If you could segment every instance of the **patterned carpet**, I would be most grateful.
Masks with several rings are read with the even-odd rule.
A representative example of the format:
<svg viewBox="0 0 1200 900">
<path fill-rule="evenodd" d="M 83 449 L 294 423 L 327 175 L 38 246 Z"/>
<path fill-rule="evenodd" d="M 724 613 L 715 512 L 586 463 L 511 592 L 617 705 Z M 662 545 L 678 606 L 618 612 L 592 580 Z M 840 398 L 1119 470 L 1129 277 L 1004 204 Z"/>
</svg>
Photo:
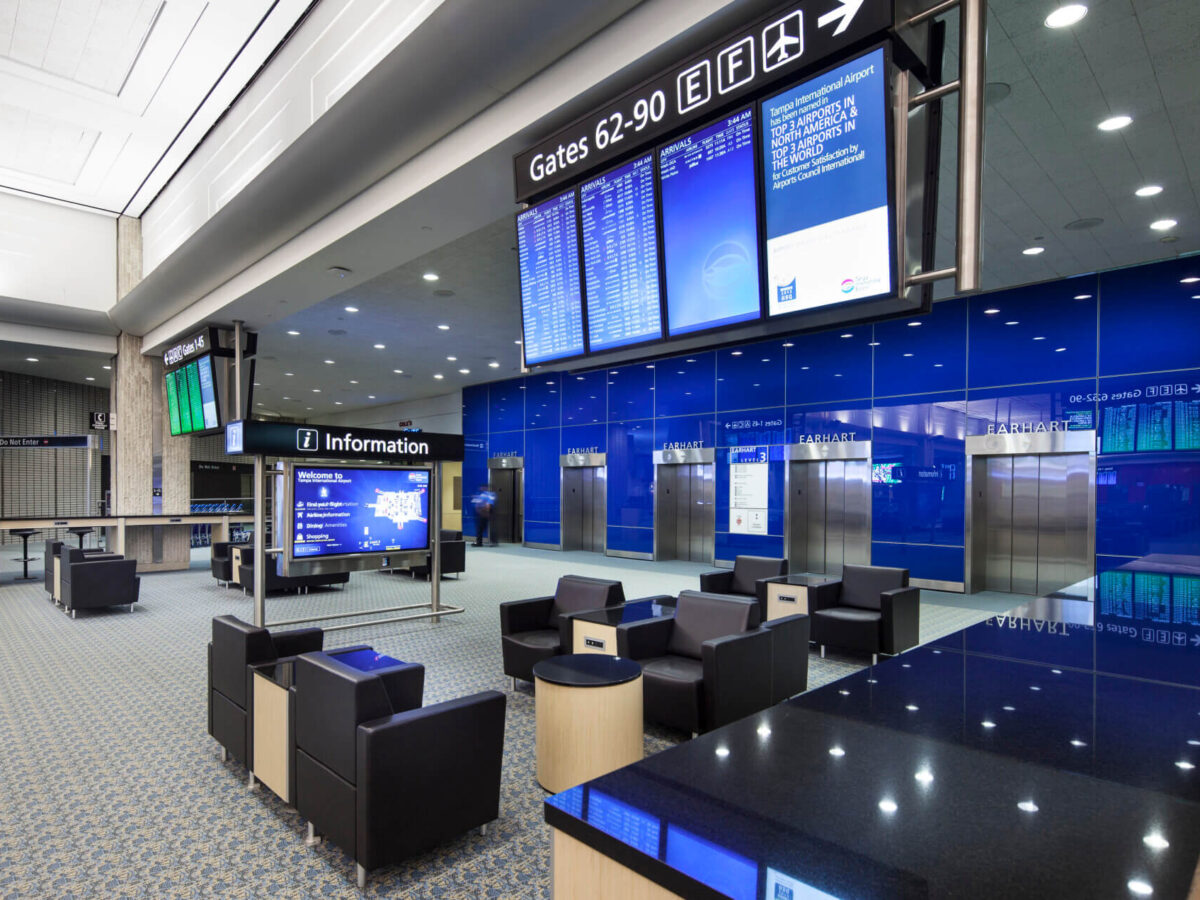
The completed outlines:
<svg viewBox="0 0 1200 900">
<path fill-rule="evenodd" d="M 40 582 L 13 583 L 9 568 L 0 591 L 0 896 L 7 898 L 258 898 L 357 897 L 352 861 L 332 845 L 304 846 L 305 823 L 263 786 L 248 791 L 243 767 L 219 761 L 218 745 L 206 734 L 206 648 L 212 616 L 231 613 L 250 620 L 252 602 L 239 591 L 218 588 L 204 565 L 185 572 L 142 576 L 141 603 L 134 612 L 100 611 L 71 620 L 49 602 Z M 652 563 L 510 548 L 469 548 L 467 573 L 443 583 L 442 601 L 467 608 L 437 625 L 422 621 L 363 627 L 327 635 L 327 648 L 363 642 L 396 657 L 426 664 L 426 704 L 488 688 L 506 690 L 501 668 L 497 605 L 503 601 L 552 592 L 557 577 L 568 572 L 623 579 L 628 598 L 691 588 L 703 566 L 684 563 Z M 501 816 L 485 836 L 467 835 L 405 864 L 372 872 L 366 895 L 412 898 L 549 898 L 549 834 L 540 809 L 545 795 L 534 780 L 534 702 L 527 688 L 508 695 Z M 430 587 L 402 576 L 360 572 L 346 589 L 269 599 L 267 620 L 426 601 Z M 923 603 L 921 629 L 923 642 L 987 618 L 986 611 Z M 864 659 L 811 656 L 810 687 L 820 686 L 861 668 Z M 687 736 L 651 728 L 646 737 L 647 754 L 665 749 Z"/>
</svg>

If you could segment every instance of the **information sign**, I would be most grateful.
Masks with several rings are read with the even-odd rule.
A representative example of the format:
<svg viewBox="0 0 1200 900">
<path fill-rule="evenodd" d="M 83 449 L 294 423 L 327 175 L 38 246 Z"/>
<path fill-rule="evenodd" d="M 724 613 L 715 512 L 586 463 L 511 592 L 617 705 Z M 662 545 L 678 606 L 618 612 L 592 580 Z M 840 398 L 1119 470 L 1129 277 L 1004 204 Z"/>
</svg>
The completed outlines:
<svg viewBox="0 0 1200 900">
<path fill-rule="evenodd" d="M 769 463 L 764 462 L 732 463 L 729 467 L 730 476 L 729 515 L 729 533 L 766 535 L 767 531 Z"/>
</svg>

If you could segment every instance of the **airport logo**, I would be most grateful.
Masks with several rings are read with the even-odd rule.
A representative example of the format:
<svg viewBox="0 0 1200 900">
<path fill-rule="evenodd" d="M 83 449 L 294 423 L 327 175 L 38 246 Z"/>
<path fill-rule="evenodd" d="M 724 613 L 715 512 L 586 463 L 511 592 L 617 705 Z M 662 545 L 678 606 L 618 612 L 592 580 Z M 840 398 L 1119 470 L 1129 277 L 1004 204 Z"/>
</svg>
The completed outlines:
<svg viewBox="0 0 1200 900">
<path fill-rule="evenodd" d="M 777 301 L 780 303 L 787 303 L 796 300 L 796 278 L 793 278 L 788 284 L 777 285 Z"/>
<path fill-rule="evenodd" d="M 841 283 L 840 287 L 842 292 L 847 294 L 853 292 L 855 285 L 854 279 L 850 278 L 846 278 Z"/>
<path fill-rule="evenodd" d="M 803 55 L 803 18 L 802 11 L 798 10 L 766 26 L 762 31 L 763 71 L 767 72 L 777 68 Z"/>
<path fill-rule="evenodd" d="M 318 433 L 316 429 L 310 428 L 298 428 L 296 432 L 296 449 L 305 452 L 316 452 L 318 449 Z"/>
</svg>

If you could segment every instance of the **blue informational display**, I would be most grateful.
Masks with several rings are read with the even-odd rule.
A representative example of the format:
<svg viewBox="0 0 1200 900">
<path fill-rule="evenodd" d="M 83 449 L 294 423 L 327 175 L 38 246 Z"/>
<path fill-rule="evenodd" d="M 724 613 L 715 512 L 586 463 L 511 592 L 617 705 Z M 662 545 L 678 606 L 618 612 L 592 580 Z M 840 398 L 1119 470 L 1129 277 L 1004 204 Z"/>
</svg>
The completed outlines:
<svg viewBox="0 0 1200 900">
<path fill-rule="evenodd" d="M 292 556 L 297 559 L 353 554 L 426 549 L 429 545 L 428 517 L 430 470 L 365 467 L 318 468 L 297 465 L 293 469 Z"/>
<path fill-rule="evenodd" d="M 755 900 L 757 884 L 757 865 L 749 859 L 697 836 L 681 828 L 668 824 L 667 835 L 666 864 L 693 877 L 723 894 L 736 900 Z"/>
<path fill-rule="evenodd" d="M 888 118 L 889 114 L 885 52 L 880 48 L 762 102 L 761 120 L 764 188 L 768 315 L 781 315 L 891 294 L 894 289 L 893 263 L 894 229 L 889 200 Z"/>
<path fill-rule="evenodd" d="M 583 184 L 579 189 L 589 349 L 593 351 L 625 346 L 662 338 L 653 154 L 648 154 Z"/>
<path fill-rule="evenodd" d="M 675 335 L 757 319 L 760 314 L 760 295 L 753 117 L 753 109 L 747 109 L 664 146 L 659 154 L 663 235 L 663 254 L 668 334 Z"/>
<path fill-rule="evenodd" d="M 653 858 L 659 857 L 660 835 L 660 819 L 593 789 L 589 793 L 587 820 L 592 825 Z"/>
<path fill-rule="evenodd" d="M 580 355 L 584 352 L 584 341 L 576 214 L 576 197 L 573 190 L 520 212 L 517 217 L 518 256 L 522 306 L 524 358 L 528 365 Z"/>
</svg>

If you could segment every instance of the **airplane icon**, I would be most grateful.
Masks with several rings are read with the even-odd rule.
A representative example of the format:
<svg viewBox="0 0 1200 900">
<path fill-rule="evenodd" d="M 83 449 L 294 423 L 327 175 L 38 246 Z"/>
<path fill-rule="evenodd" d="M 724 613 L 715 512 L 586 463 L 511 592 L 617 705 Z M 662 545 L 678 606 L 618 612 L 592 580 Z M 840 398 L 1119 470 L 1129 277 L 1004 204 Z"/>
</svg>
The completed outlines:
<svg viewBox="0 0 1200 900">
<path fill-rule="evenodd" d="M 801 56 L 803 52 L 803 22 L 802 11 L 798 10 L 766 26 L 762 32 L 763 62 L 762 68 L 764 72 L 772 70 Z"/>
</svg>

